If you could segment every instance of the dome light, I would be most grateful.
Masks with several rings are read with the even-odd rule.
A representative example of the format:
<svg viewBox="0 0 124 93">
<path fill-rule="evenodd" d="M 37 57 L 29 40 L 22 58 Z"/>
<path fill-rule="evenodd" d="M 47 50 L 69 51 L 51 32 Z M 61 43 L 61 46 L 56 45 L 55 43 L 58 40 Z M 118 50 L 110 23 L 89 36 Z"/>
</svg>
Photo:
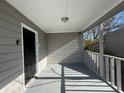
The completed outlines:
<svg viewBox="0 0 124 93">
<path fill-rule="evenodd" d="M 66 22 L 70 19 L 67 17 L 63 17 L 60 19 L 64 22 Z"/>
</svg>

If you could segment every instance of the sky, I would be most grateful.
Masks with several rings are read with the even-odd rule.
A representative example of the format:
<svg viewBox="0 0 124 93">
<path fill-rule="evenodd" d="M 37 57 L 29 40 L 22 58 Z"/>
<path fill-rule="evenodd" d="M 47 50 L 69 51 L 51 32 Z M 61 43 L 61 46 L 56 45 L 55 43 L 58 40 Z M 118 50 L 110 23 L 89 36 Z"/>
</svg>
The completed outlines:
<svg viewBox="0 0 124 93">
<path fill-rule="evenodd" d="M 115 19 L 113 20 L 113 24 L 119 25 L 123 25 L 124 27 L 124 11 L 121 11 L 121 12 L 115 15 Z"/>
<path fill-rule="evenodd" d="M 120 24 L 123 28 L 124 26 L 124 11 L 122 11 L 120 12 L 114 16 L 115 18 L 111 24 L 112 27 L 114 23 L 115 25 L 115 28 L 111 30 L 113 31 L 111 32 L 115 31 L 119 31 L 117 30 L 118 28 L 116 26 L 120 26 Z M 87 39 L 92 39 L 93 37 L 93 33 L 91 32 L 92 33 L 85 32 L 84 35 L 84 39 L 86 39 L 85 35 L 86 36 L 88 34 L 89 34 Z"/>
</svg>

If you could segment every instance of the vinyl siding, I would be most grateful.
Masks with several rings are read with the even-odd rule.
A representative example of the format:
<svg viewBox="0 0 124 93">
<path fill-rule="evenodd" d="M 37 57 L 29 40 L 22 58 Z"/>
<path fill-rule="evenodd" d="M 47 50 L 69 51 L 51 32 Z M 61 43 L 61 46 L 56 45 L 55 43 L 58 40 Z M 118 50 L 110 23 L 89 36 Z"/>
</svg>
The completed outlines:
<svg viewBox="0 0 124 93">
<path fill-rule="evenodd" d="M 47 42 L 48 46 L 47 44 L 48 56 L 48 63 L 51 63 L 49 64 L 54 63 L 79 63 L 83 62 L 83 57 L 82 46 L 82 42 L 79 34 L 77 33 L 59 33 L 57 34 L 47 34 Z"/>
<path fill-rule="evenodd" d="M 121 28 L 116 30 L 116 31 L 109 33 L 109 34 L 106 40 L 106 44 L 109 50 L 113 52 L 114 54 L 112 55 L 117 56 L 124 57 L 124 42 L 123 44 L 124 40 L 124 27 Z M 114 42 L 113 43 L 113 41 L 114 41 Z"/>
<path fill-rule="evenodd" d="M 37 31 L 38 31 L 38 35 L 39 49 L 39 62 L 40 66 L 47 63 L 46 54 L 46 34 L 29 20 L 10 5 L 4 0 L 1 0 L 0 3 L 0 93 L 23 93 L 23 71 L 22 54 L 22 44 L 18 46 L 16 46 L 16 40 L 19 39 L 21 40 L 21 22 L 29 26 Z M 39 71 L 41 70 L 40 68 Z M 42 63 L 43 62 L 45 63 Z"/>
</svg>

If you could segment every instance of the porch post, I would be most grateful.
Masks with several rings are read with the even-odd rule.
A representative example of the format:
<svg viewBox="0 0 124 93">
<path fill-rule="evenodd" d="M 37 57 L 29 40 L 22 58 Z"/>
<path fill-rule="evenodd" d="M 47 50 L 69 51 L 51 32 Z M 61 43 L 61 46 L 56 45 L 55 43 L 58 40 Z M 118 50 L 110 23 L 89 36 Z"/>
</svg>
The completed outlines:
<svg viewBox="0 0 124 93">
<path fill-rule="evenodd" d="M 105 78 L 104 77 L 104 52 L 103 39 L 103 23 L 101 23 L 98 28 L 99 30 L 99 42 L 100 56 L 100 73 L 101 77 Z"/>
</svg>

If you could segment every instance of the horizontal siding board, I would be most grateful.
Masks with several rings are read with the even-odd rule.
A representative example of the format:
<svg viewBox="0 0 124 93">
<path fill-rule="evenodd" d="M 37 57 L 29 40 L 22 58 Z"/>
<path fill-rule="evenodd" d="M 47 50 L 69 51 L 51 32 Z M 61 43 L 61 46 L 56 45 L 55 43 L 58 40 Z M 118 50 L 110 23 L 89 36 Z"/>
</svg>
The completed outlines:
<svg viewBox="0 0 124 93">
<path fill-rule="evenodd" d="M 5 60 L 4 58 L 4 61 L 0 61 L 0 65 L 5 64 L 13 64 L 13 62 L 18 61 L 18 60 L 23 58 L 20 56 L 21 57 L 16 57 L 16 56 L 13 58 L 8 58 Z"/>
<path fill-rule="evenodd" d="M 20 50 L 16 51 L 6 52 L 0 53 L 0 56 L 4 56 L 17 53 L 22 53 L 22 50 Z"/>
<path fill-rule="evenodd" d="M 13 24 L 7 22 L 1 19 L 0 20 L 0 27 L 2 27 L 13 30 L 14 31 L 21 31 L 21 27 L 20 29 L 21 25 L 19 26 L 17 26 Z"/>
<path fill-rule="evenodd" d="M 12 45 L 18 47 L 16 44 L 16 40 L 19 40 L 11 37 L 1 36 L 0 39 L 0 45 L 9 45 L 7 46 Z"/>
<path fill-rule="evenodd" d="M 14 30 L 6 27 L 5 25 L 5 27 L 1 26 L 0 27 L 2 29 L 7 30 L 13 32 L 20 34 L 21 34 L 21 30 L 19 31 Z M 20 27 L 20 29 L 21 29 L 21 28 Z"/>
<path fill-rule="evenodd" d="M 20 21 L 19 21 L 13 17 L 11 16 L 10 16 L 4 12 L 2 11 L 0 11 L 0 18 L 6 21 L 16 25 L 19 26 L 20 26 Z"/>
<path fill-rule="evenodd" d="M 13 31 L 7 30 L 9 29 L 0 28 L 0 36 L 5 36 L 15 38 L 21 38 L 21 33 L 20 33 Z"/>
<path fill-rule="evenodd" d="M 4 87 L 4 86 L 9 84 L 10 83 L 15 79 L 21 75 L 22 75 L 23 71 L 22 69 L 19 70 L 13 73 L 11 73 L 11 75 L 7 77 L 2 81 L 0 83 L 0 89 Z M 21 87 L 23 83 L 22 80 L 19 84 L 19 87 L 21 83 Z M 16 85 L 16 87 L 17 87 L 17 86 Z M 15 93 L 15 92 L 14 91 L 14 93 Z"/>
<path fill-rule="evenodd" d="M 0 54 L 4 54 L 7 53 L 5 54 L 18 51 L 21 51 L 22 47 L 20 46 L 0 46 Z"/>
<path fill-rule="evenodd" d="M 7 79 L 11 76 L 13 75 L 11 74 L 13 74 L 22 69 L 22 68 L 21 64 L 9 70 L 4 72 L 5 73 L 0 73 L 0 82 L 1 82 Z"/>
<path fill-rule="evenodd" d="M 48 51 L 48 63 L 81 63 L 83 59 L 83 56 L 81 46 L 81 41 L 78 33 L 62 33 L 56 34 L 56 33 L 54 34 L 49 34 L 47 35 L 48 49 L 47 47 Z"/>
<path fill-rule="evenodd" d="M 16 59 L 18 60 L 12 60 L 12 61 L 8 63 L 0 64 L 1 69 L 0 67 L 0 73 L 4 73 L 4 72 L 14 68 L 15 67 L 21 64 L 22 64 L 22 60 L 20 59 Z"/>
</svg>

